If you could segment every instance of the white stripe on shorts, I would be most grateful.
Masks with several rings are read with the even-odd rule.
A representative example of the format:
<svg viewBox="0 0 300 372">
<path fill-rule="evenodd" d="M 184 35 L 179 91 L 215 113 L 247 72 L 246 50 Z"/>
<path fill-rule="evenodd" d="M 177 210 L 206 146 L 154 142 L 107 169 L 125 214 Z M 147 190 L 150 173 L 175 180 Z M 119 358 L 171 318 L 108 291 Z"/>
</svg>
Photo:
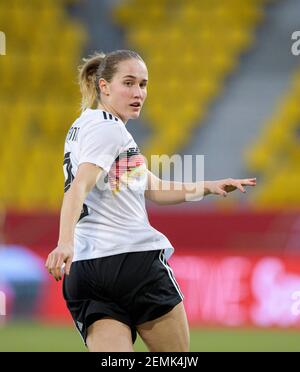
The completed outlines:
<svg viewBox="0 0 300 372">
<path fill-rule="evenodd" d="M 84 343 L 85 346 L 87 346 L 86 341 L 85 341 L 83 336 L 80 330 L 79 329 L 79 325 L 78 323 L 80 322 L 73 320 L 75 319 L 72 319 L 74 323 L 75 327 L 81 338 L 83 343 Z M 87 334 L 87 329 L 86 331 L 86 336 Z"/>
<path fill-rule="evenodd" d="M 163 250 L 161 250 L 159 255 L 159 259 L 160 261 L 167 270 L 169 276 L 180 297 L 183 300 L 184 297 L 174 276 L 173 270 L 171 268 L 168 264 L 166 260 L 164 255 Z"/>
</svg>

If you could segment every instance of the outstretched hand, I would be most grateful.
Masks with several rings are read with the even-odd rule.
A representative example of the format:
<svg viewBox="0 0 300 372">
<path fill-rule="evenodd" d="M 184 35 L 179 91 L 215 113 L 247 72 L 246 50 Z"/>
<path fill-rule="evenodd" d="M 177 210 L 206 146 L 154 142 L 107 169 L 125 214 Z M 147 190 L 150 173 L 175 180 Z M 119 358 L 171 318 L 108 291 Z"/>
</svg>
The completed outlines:
<svg viewBox="0 0 300 372">
<path fill-rule="evenodd" d="M 206 184 L 207 190 L 208 188 L 208 193 L 213 194 L 220 195 L 226 197 L 228 193 L 229 193 L 238 189 L 239 190 L 244 193 L 246 193 L 246 190 L 244 186 L 256 186 L 256 178 L 242 179 L 235 179 L 229 178 L 227 179 L 220 180 L 214 181 L 208 181 Z"/>
</svg>

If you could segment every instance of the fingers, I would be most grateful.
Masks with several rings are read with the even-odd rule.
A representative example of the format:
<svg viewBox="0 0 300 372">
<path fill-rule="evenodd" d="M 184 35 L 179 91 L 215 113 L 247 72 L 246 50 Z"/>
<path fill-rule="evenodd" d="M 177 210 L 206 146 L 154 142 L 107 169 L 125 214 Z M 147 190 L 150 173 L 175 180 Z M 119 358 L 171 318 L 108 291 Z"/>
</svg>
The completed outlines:
<svg viewBox="0 0 300 372">
<path fill-rule="evenodd" d="M 213 182 L 214 186 L 212 189 L 212 193 L 226 197 L 228 193 L 229 193 L 236 190 L 237 189 L 243 193 L 246 193 L 246 190 L 244 186 L 256 186 L 256 178 L 242 179 L 235 179 L 229 178 L 229 179 L 217 181 L 214 184 Z"/>
<path fill-rule="evenodd" d="M 66 275 L 69 275 L 70 273 L 71 266 L 72 262 L 72 259 L 70 258 L 66 261 L 65 270 Z"/>
<path fill-rule="evenodd" d="M 229 191 L 234 191 L 236 189 L 240 190 L 243 193 L 247 192 L 246 191 L 244 187 L 243 186 L 243 182 L 242 184 L 241 180 L 231 179 L 229 181 L 229 189 L 231 190 Z M 234 187 L 230 187 L 230 186 L 232 186 Z"/>
<path fill-rule="evenodd" d="M 246 189 L 242 186 L 255 186 L 256 184 L 256 178 L 252 178 L 250 179 L 246 179 L 238 180 L 230 179 L 230 185 L 234 186 L 241 191 L 241 192 L 246 193 Z"/>
<path fill-rule="evenodd" d="M 253 179 L 246 179 L 240 180 L 239 185 L 238 189 L 239 188 L 243 193 L 246 193 L 246 191 L 244 187 L 242 186 L 256 186 L 256 178 L 251 178 Z"/>
<path fill-rule="evenodd" d="M 65 256 L 61 253 L 54 252 L 50 253 L 48 257 L 45 265 L 49 273 L 52 274 L 56 281 L 58 281 L 62 279 L 62 267 L 64 263 L 65 259 Z"/>
<path fill-rule="evenodd" d="M 224 185 L 223 184 L 222 188 L 224 187 L 225 191 L 228 193 L 229 193 L 236 190 L 236 189 L 240 189 L 240 191 L 244 192 L 244 190 L 242 186 L 241 185 L 238 180 L 228 179 L 230 180 L 225 181 Z"/>
<path fill-rule="evenodd" d="M 51 274 L 51 271 L 53 267 L 54 259 L 55 261 L 54 253 L 50 253 L 48 256 L 47 260 L 46 265 L 45 265 L 49 273 Z"/>
<path fill-rule="evenodd" d="M 224 196 L 222 197 L 227 197 L 227 192 L 221 188 L 220 187 L 216 189 L 216 194 L 219 195 Z"/>
<path fill-rule="evenodd" d="M 54 263 L 54 268 L 52 270 L 52 274 L 57 281 L 62 279 L 62 267 L 64 263 L 64 259 L 63 255 L 59 255 L 55 264 Z"/>
<path fill-rule="evenodd" d="M 237 180 L 234 180 L 231 185 L 235 186 L 235 188 L 236 188 L 242 192 L 242 193 L 246 193 L 246 192 L 245 188 L 244 188 L 242 183 Z"/>
<path fill-rule="evenodd" d="M 252 178 L 248 179 L 245 179 L 241 180 L 241 184 L 244 186 L 255 186 L 256 184 L 256 178 Z"/>
</svg>

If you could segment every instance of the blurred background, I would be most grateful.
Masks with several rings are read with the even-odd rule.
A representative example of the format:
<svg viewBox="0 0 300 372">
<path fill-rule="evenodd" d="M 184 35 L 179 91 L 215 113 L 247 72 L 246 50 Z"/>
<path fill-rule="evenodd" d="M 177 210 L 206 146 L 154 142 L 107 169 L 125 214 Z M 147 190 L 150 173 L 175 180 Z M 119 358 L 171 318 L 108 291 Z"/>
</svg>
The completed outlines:
<svg viewBox="0 0 300 372">
<path fill-rule="evenodd" d="M 152 224 L 169 238 L 176 250 L 170 261 L 185 297 L 185 304 L 191 328 L 191 351 L 300 351 L 300 161 L 300 45 L 291 35 L 300 28 L 300 2 L 296 0 L 11 0 L 0 0 L 1 53 L 0 58 L 0 351 L 85 351 L 84 347 L 63 302 L 61 288 L 44 269 L 45 258 L 56 245 L 59 225 L 59 212 L 63 196 L 63 147 L 67 131 L 80 112 L 80 96 L 77 81 L 77 67 L 83 58 L 97 51 L 108 52 L 117 49 L 132 49 L 138 52 L 147 63 L 149 74 L 148 97 L 140 120 L 129 122 L 127 126 L 147 159 L 152 154 L 205 155 L 205 179 L 257 177 L 257 186 L 246 194 L 234 193 L 224 200 L 211 196 L 200 202 L 164 207 L 148 204 L 149 217 Z M 138 339 L 135 350 L 146 350 Z"/>
</svg>

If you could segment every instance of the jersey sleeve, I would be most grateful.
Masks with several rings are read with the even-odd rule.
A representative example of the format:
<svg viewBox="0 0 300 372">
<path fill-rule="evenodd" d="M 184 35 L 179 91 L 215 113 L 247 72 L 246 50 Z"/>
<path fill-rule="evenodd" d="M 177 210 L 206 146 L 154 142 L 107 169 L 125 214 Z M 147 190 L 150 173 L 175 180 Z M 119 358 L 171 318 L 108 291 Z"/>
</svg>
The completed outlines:
<svg viewBox="0 0 300 372">
<path fill-rule="evenodd" d="M 93 124 L 87 128 L 81 139 L 80 144 L 79 158 L 78 165 L 85 162 L 95 164 L 104 169 L 108 173 L 113 163 L 122 150 L 123 149 L 124 137 L 118 123 L 113 122 L 99 123 L 99 122 Z"/>
</svg>

